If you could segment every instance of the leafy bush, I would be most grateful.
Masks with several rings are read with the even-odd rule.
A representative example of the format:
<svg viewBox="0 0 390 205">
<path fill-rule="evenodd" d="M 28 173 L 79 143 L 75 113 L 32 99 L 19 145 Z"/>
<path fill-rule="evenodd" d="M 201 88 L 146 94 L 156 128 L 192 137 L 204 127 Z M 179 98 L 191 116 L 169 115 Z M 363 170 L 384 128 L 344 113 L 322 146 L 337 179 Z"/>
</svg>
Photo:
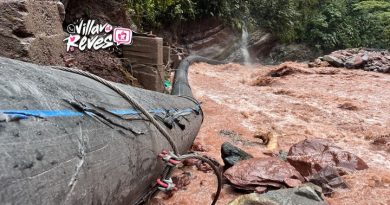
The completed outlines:
<svg viewBox="0 0 390 205">
<path fill-rule="evenodd" d="M 242 20 L 244 16 L 248 16 L 247 13 L 249 13 L 246 5 L 248 4 L 247 0 L 128 0 L 127 4 L 131 15 L 135 23 L 142 28 L 147 29 L 160 28 L 160 27 L 192 20 L 215 16 L 219 17 L 232 25 L 240 27 L 242 24 Z"/>
<path fill-rule="evenodd" d="M 364 25 L 362 25 L 362 30 L 367 32 L 362 32 L 362 38 L 363 44 L 373 47 L 386 48 L 390 48 L 390 0 L 370 0 L 366 1 L 361 1 L 354 4 L 354 10 L 356 14 L 362 17 L 364 21 Z"/>
<path fill-rule="evenodd" d="M 249 5 L 251 17 L 252 17 L 258 26 L 266 29 L 271 32 L 275 34 L 283 41 L 287 42 L 296 40 L 298 37 L 296 33 L 296 29 L 298 21 L 299 14 L 296 9 L 296 3 L 292 0 L 251 0 Z"/>
<path fill-rule="evenodd" d="M 365 47 L 390 48 L 390 0 L 128 0 L 128 7 L 134 21 L 142 28 L 148 30 L 170 25 L 177 25 L 183 22 L 215 16 L 219 17 L 229 24 L 237 28 L 241 28 L 244 24 L 249 27 L 260 27 L 271 32 L 283 42 L 304 42 L 316 47 L 326 50 L 329 50 L 352 47 Z"/>
<path fill-rule="evenodd" d="M 165 24 L 169 23 L 182 21 L 191 20 L 195 18 L 195 4 L 190 0 L 128 0 L 128 4 L 129 11 L 135 23 L 142 28 L 146 27 L 147 29 L 158 28 Z"/>
</svg>

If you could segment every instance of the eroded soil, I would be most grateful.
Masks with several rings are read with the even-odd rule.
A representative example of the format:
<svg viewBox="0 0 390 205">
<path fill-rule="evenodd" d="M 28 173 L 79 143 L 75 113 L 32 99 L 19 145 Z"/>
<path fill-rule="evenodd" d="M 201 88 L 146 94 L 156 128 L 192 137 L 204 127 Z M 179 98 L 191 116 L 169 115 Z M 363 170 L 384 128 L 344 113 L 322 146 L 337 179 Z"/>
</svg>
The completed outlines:
<svg viewBox="0 0 390 205">
<path fill-rule="evenodd" d="M 363 71 L 329 67 L 321 68 L 308 68 L 306 64 L 286 63 L 276 67 L 228 65 L 213 66 L 206 64 L 195 64 L 190 69 L 190 83 L 197 99 L 201 101 L 205 115 L 205 119 L 195 144 L 205 150 L 202 154 L 212 157 L 221 163 L 220 148 L 223 142 L 228 141 L 257 157 L 267 157 L 268 150 L 266 145 L 261 144 L 262 140 L 255 138 L 258 133 L 269 133 L 278 136 L 278 148 L 274 152 L 281 150 L 287 151 L 295 143 L 308 138 L 325 138 L 329 139 L 339 146 L 357 155 L 367 162 L 370 168 L 343 177 L 349 185 L 351 189 L 339 190 L 326 200 L 331 204 L 390 204 L 390 143 L 386 143 L 390 137 L 390 75 Z M 205 173 L 192 166 L 176 171 L 176 176 L 188 171 L 189 181 L 171 196 L 160 194 L 153 200 L 159 204 L 174 205 L 210 204 L 216 188 L 216 181 L 214 176 L 211 172 Z M 225 184 L 218 204 L 225 204 L 241 194 Z"/>
</svg>

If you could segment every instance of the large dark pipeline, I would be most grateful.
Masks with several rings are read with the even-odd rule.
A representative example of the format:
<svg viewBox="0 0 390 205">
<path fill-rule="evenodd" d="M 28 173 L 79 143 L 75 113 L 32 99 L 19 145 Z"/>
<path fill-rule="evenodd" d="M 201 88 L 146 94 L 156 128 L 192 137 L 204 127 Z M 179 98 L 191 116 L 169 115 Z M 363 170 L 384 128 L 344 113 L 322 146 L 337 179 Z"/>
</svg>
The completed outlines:
<svg viewBox="0 0 390 205">
<path fill-rule="evenodd" d="M 140 111 L 112 89 L 90 78 L 45 66 L 41 66 L 0 57 L 0 200 L 1 204 L 134 204 L 154 187 L 156 180 L 163 172 L 164 164 L 157 156 L 164 150 L 173 150 L 167 140 L 161 133 Z M 114 84 L 130 95 L 138 102 L 163 125 L 177 146 L 180 155 L 186 153 L 192 144 L 199 130 L 203 118 L 203 114 L 199 105 L 193 98 L 187 79 L 188 68 L 192 62 L 206 60 L 199 57 L 191 57 L 184 60 L 176 73 L 172 95 L 168 95 L 136 88 L 120 84 Z"/>
<path fill-rule="evenodd" d="M 188 72 L 189 68 L 192 63 L 200 62 L 204 62 L 213 65 L 217 65 L 225 63 L 223 62 L 209 59 L 204 57 L 198 56 L 190 56 L 181 61 L 181 62 L 178 67 L 174 77 L 173 87 L 171 93 L 172 95 L 183 96 L 193 97 L 192 93 L 191 88 L 188 81 Z"/>
</svg>

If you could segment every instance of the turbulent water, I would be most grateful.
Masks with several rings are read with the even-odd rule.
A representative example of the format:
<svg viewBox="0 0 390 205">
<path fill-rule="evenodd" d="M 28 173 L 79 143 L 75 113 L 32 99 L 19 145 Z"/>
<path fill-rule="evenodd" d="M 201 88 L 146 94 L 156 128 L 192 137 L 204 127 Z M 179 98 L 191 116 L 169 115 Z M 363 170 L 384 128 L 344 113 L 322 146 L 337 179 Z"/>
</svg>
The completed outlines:
<svg viewBox="0 0 390 205">
<path fill-rule="evenodd" d="M 242 30 L 242 34 L 241 49 L 242 54 L 244 58 L 244 61 L 245 65 L 249 65 L 250 63 L 250 57 L 248 49 L 247 50 L 248 44 L 248 35 L 249 37 L 247 30 L 248 29 L 244 26 Z"/>
<path fill-rule="evenodd" d="M 338 146 L 362 158 L 371 167 L 364 171 L 360 171 L 343 176 L 350 188 L 343 190 L 338 190 L 330 197 L 325 197 L 329 204 L 335 205 L 352 204 L 357 205 L 380 204 L 390 204 L 390 166 L 390 154 L 385 145 L 373 145 L 370 139 L 390 134 L 390 107 L 388 102 L 390 98 L 390 75 L 378 73 L 368 73 L 364 71 L 329 67 L 321 68 L 308 68 L 307 64 L 302 64 L 289 62 L 279 66 L 243 66 L 236 64 L 219 65 L 195 64 L 189 70 L 189 81 L 195 97 L 202 102 L 202 107 L 205 118 L 192 150 L 210 157 L 223 164 L 220 147 L 225 141 L 229 142 L 258 158 L 264 158 L 269 157 L 269 151 L 265 145 L 261 145 L 260 140 L 255 137 L 256 133 L 272 133 L 279 136 L 278 149 L 287 152 L 293 144 L 305 139 L 326 138 L 334 142 Z M 162 193 L 155 197 L 156 202 L 150 205 L 187 205 L 210 204 L 216 189 L 216 180 L 212 172 L 203 172 L 196 166 L 187 166 L 178 170 L 174 173 L 175 178 L 180 178 L 179 189 L 171 195 Z M 217 205 L 224 205 L 242 194 L 226 184 Z M 278 78 L 268 77 L 276 71 L 284 72 L 285 76 Z M 220 133 L 226 130 L 234 134 L 226 135 Z"/>
</svg>

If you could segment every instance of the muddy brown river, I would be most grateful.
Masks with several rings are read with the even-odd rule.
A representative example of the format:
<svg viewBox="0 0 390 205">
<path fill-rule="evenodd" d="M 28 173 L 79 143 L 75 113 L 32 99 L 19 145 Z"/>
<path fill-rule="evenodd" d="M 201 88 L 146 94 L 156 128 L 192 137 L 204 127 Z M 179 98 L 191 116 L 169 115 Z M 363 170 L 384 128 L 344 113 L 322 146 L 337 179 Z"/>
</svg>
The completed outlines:
<svg viewBox="0 0 390 205">
<path fill-rule="evenodd" d="M 339 190 L 330 197 L 325 198 L 329 204 L 364 205 L 390 204 L 390 145 L 389 141 L 390 135 L 390 75 L 358 70 L 349 70 L 330 67 L 320 68 L 308 68 L 306 64 L 292 63 L 285 63 L 286 71 L 279 77 L 268 77 L 269 72 L 281 67 L 255 65 L 251 66 L 244 66 L 233 64 L 214 66 L 203 64 L 193 65 L 190 69 L 190 82 L 196 98 L 201 101 L 205 116 L 205 120 L 195 143 L 197 148 L 205 155 L 216 159 L 219 163 L 223 164 L 220 154 L 221 143 L 228 141 L 256 157 L 268 157 L 267 153 L 272 152 L 254 136 L 258 133 L 271 133 L 278 136 L 278 146 L 273 152 L 281 150 L 287 151 L 293 144 L 305 139 L 316 138 L 325 138 L 330 140 L 338 146 L 359 156 L 367 163 L 370 168 L 366 170 L 343 176 L 350 188 Z M 196 166 L 187 166 L 176 171 L 175 176 L 186 176 L 179 190 L 169 195 L 160 193 L 150 204 L 181 205 L 210 204 L 216 188 L 216 180 L 212 172 L 199 171 Z M 226 204 L 241 194 L 230 186 L 225 184 L 218 204 Z M 373 144 L 374 140 L 381 138 L 386 139 Z"/>
</svg>

